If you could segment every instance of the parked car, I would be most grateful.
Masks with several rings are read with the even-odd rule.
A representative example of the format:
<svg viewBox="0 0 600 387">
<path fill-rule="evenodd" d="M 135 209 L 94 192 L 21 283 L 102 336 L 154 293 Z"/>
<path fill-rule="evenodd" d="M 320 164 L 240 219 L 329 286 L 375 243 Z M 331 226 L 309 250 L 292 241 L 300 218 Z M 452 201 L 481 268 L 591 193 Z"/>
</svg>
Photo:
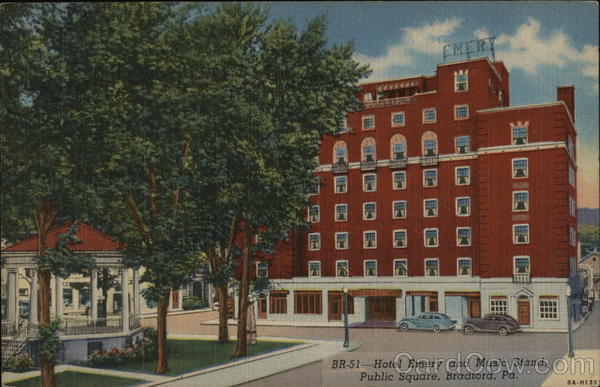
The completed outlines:
<svg viewBox="0 0 600 387">
<path fill-rule="evenodd" d="M 496 314 L 489 314 L 481 318 L 469 318 L 464 320 L 463 325 L 463 330 L 465 334 L 472 334 L 476 331 L 485 332 L 496 332 L 503 336 L 511 333 L 520 332 L 520 327 L 517 321 L 512 317 L 508 315 Z"/>
<path fill-rule="evenodd" d="M 424 330 L 432 330 L 437 333 L 443 330 L 450 330 L 454 328 L 457 321 L 444 314 L 435 312 L 424 312 L 416 316 L 406 317 L 399 321 L 397 325 L 400 331 L 406 332 L 411 329 Z"/>
</svg>

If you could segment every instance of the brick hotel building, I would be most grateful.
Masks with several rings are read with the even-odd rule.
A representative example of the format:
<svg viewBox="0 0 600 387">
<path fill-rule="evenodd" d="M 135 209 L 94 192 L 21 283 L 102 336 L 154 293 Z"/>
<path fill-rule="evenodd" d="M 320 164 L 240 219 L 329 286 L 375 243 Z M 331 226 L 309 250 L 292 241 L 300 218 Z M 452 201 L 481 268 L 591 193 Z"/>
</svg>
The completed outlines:
<svg viewBox="0 0 600 387">
<path fill-rule="evenodd" d="M 567 328 L 567 280 L 576 263 L 576 161 L 573 87 L 557 87 L 557 102 L 510 107 L 509 74 L 503 63 L 482 58 L 437 65 L 437 74 L 363 84 L 359 94 L 364 110 L 346 115 L 346 129 L 323 139 L 316 175 L 321 182 L 311 195 L 312 206 L 307 211 L 311 227 L 280 246 L 276 254 L 256 263 L 256 274 L 269 276 L 276 288 L 258 301 L 258 319 L 334 324 L 342 320 L 342 287 L 350 288 L 350 322 L 393 321 L 425 311 L 439 311 L 459 320 L 492 312 L 513 315 L 527 331 L 561 331 Z"/>
</svg>

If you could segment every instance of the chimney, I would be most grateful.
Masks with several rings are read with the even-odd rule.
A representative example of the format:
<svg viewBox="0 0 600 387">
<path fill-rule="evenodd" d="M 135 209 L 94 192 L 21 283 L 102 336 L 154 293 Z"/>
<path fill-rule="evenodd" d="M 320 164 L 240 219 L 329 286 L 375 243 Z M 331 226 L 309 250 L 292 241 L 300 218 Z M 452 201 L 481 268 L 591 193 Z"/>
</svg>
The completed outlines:
<svg viewBox="0 0 600 387">
<path fill-rule="evenodd" d="M 558 86 L 557 89 L 557 101 L 564 101 L 574 121 L 575 121 L 575 114 L 574 110 L 575 104 L 575 86 Z"/>
</svg>

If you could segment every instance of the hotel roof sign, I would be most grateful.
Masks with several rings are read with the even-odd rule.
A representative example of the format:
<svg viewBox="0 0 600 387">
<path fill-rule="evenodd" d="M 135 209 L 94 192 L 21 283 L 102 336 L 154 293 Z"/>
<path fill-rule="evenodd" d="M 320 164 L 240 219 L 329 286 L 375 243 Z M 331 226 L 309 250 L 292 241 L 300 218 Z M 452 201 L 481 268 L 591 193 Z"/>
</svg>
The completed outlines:
<svg viewBox="0 0 600 387">
<path fill-rule="evenodd" d="M 467 59 L 471 59 L 471 54 L 490 52 L 492 56 L 493 61 L 495 61 L 495 51 L 494 42 L 497 37 L 489 37 L 475 40 L 445 44 L 443 48 L 443 61 L 445 62 L 447 57 L 466 55 Z"/>
</svg>

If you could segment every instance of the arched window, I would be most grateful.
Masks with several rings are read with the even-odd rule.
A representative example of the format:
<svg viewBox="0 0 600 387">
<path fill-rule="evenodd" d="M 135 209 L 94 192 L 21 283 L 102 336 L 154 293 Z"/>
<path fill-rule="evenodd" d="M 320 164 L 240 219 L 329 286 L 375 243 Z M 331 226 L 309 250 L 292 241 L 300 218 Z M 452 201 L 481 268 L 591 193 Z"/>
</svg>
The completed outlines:
<svg viewBox="0 0 600 387">
<path fill-rule="evenodd" d="M 438 154 L 438 146 L 437 137 L 435 133 L 431 131 L 428 131 L 423 134 L 422 139 L 422 154 L 426 156 L 434 156 Z"/>
<path fill-rule="evenodd" d="M 390 144 L 390 159 L 395 160 L 400 160 L 406 158 L 406 139 L 402 134 L 397 134 L 391 137 Z"/>
<path fill-rule="evenodd" d="M 361 160 L 364 161 L 375 161 L 376 159 L 376 143 L 374 138 L 370 137 L 368 137 L 363 140 L 361 144 Z"/>
<path fill-rule="evenodd" d="M 340 164 L 347 163 L 348 161 L 348 155 L 347 146 L 345 142 L 343 141 L 338 141 L 334 144 L 333 151 L 333 162 L 336 163 Z"/>
</svg>

